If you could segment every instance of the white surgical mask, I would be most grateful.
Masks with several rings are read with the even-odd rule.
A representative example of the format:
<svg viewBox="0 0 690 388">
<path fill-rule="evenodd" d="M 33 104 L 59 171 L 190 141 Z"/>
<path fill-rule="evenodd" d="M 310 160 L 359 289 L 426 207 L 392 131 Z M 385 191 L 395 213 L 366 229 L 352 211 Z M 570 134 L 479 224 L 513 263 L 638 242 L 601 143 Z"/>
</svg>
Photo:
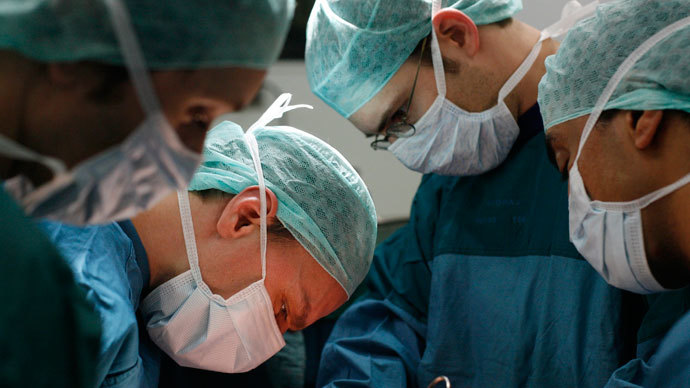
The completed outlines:
<svg viewBox="0 0 690 388">
<path fill-rule="evenodd" d="M 646 294 L 665 290 L 654 277 L 649 267 L 645 249 L 642 223 L 641 210 L 690 182 L 690 174 L 667 186 L 636 200 L 627 202 L 612 202 L 592 201 L 587 194 L 578 166 L 578 161 L 583 147 L 609 99 L 624 76 L 644 54 L 656 44 L 674 32 L 690 25 L 690 18 L 685 18 L 660 31 L 645 42 L 624 61 L 612 78 L 597 102 L 584 128 L 575 160 L 569 172 L 569 217 L 570 239 L 583 257 L 595 268 L 608 283 L 615 287 L 642 294 Z"/>
<path fill-rule="evenodd" d="M 245 372 L 258 366 L 280 350 L 285 343 L 274 316 L 271 300 L 265 287 L 267 234 L 266 205 L 266 189 L 256 140 L 252 131 L 265 125 L 285 112 L 300 107 L 312 107 L 305 105 L 289 106 L 290 95 L 286 93 L 280 96 L 264 115 L 244 135 L 252 156 L 260 191 L 260 246 L 262 269 L 262 279 L 241 290 L 227 299 L 213 293 L 203 281 L 199 267 L 197 250 L 187 192 L 177 192 L 184 237 L 190 269 L 156 288 L 142 302 L 141 309 L 150 338 L 177 363 L 184 366 L 229 373 Z"/>
<path fill-rule="evenodd" d="M 48 167 L 53 173 L 53 180 L 35 189 L 26 177 L 19 176 L 6 181 L 5 188 L 22 206 L 28 214 L 34 217 L 45 217 L 73 224 L 94 224 L 129 218 L 150 207 L 172 191 L 185 188 L 201 159 L 201 155 L 190 150 L 182 143 L 162 112 L 126 9 L 119 0 L 104 1 L 109 10 L 126 64 L 140 102 L 147 118 L 121 143 L 79 164 L 69 172 L 61 160 L 38 154 L 12 140 L 0 135 L 0 154 L 23 160 L 38 162 Z"/>
<path fill-rule="evenodd" d="M 595 12 L 597 0 L 583 7 L 576 1 L 571 1 L 566 6 L 559 22 L 542 31 L 540 38 L 526 58 L 499 91 L 497 105 L 488 110 L 480 112 L 467 112 L 446 98 L 446 84 L 442 58 L 435 30 L 432 28 L 431 52 L 438 96 L 423 116 L 414 124 L 416 131 L 414 136 L 397 139 L 388 149 L 409 169 L 423 173 L 434 173 L 442 175 L 459 176 L 479 175 L 496 167 L 504 161 L 518 136 L 520 129 L 514 117 L 505 103 L 505 99 L 529 71 L 539 55 L 544 40 L 564 34 L 579 20 Z M 432 20 L 441 8 L 441 0 L 434 0 L 432 7 Z"/>
</svg>

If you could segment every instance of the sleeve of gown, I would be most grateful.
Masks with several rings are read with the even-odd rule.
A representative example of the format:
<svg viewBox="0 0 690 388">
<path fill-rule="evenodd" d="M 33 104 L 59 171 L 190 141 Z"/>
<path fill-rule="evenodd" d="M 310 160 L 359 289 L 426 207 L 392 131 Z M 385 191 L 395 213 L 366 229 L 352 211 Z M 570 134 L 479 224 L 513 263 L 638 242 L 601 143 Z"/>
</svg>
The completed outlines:
<svg viewBox="0 0 690 388">
<path fill-rule="evenodd" d="M 656 354 L 651 358 L 647 372 L 644 376 L 642 386 L 647 387 L 687 387 L 690 383 L 690 313 L 687 313 L 669 332 L 661 344 Z"/>
<path fill-rule="evenodd" d="M 690 316 L 687 312 L 690 308 L 690 287 L 679 290 L 666 292 L 647 296 L 649 308 L 644 317 L 638 335 L 637 358 L 632 360 L 614 372 L 605 388 L 657 387 L 686 387 L 690 379 Z"/>
<path fill-rule="evenodd" d="M 40 225 L 59 250 L 72 269 L 76 283 L 86 292 L 86 298 L 97 314 L 100 322 L 101 335 L 98 355 L 95 359 L 96 364 L 93 369 L 96 385 L 106 387 L 142 387 L 143 375 L 143 367 L 139 352 L 139 343 L 136 317 L 130 299 L 131 289 L 124 263 L 134 254 L 131 245 L 118 227 L 110 224 L 96 226 L 78 227 L 61 224 L 56 222 L 45 221 Z"/>
<path fill-rule="evenodd" d="M 317 386 L 346 388 L 379 386 L 384 387 L 401 387 L 414 386 L 417 365 L 419 364 L 424 345 L 421 333 L 425 333 L 425 326 L 403 310 L 386 300 L 376 300 L 370 299 L 353 304 L 339 319 L 322 353 Z"/>
</svg>

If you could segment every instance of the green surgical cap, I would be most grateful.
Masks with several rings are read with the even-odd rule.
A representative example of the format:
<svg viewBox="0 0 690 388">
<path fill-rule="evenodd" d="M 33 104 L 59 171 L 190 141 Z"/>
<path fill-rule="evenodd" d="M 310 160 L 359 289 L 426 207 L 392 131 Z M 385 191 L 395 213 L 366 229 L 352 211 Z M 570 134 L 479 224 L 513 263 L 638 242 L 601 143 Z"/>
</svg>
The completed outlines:
<svg viewBox="0 0 690 388">
<path fill-rule="evenodd" d="M 373 202 L 363 181 L 346 159 L 335 149 L 316 137 L 294 128 L 281 126 L 256 128 L 253 133 L 256 139 L 266 185 L 278 198 L 277 217 L 299 242 L 343 288 L 350 297 L 367 273 L 373 256 L 377 230 L 377 220 Z M 208 133 L 203 153 L 204 161 L 189 184 L 189 191 L 213 189 L 235 194 L 250 186 L 258 185 L 257 176 L 251 155 L 242 130 L 238 125 L 227 121 L 215 127 Z"/>
<path fill-rule="evenodd" d="M 294 10 L 294 0 L 121 0 L 127 8 L 148 67 L 152 69 L 190 69 L 214 67 L 243 67 L 265 69 L 275 62 L 282 48 Z M 120 65 L 124 62 L 104 0 L 1 0 L 0 5 L 0 49 L 13 50 L 40 62 L 69 62 L 85 60 Z"/>
<path fill-rule="evenodd" d="M 590 114 L 611 78 L 626 58 L 644 42 L 665 27 L 690 15 L 690 2 L 686 0 L 619 0 L 599 6 L 596 15 L 579 23 L 568 33 L 557 54 L 546 59 L 547 72 L 539 84 L 539 103 L 546 129 L 569 120 Z M 690 28 L 686 28 L 671 35 L 647 52 L 624 77 L 605 106 L 604 110 L 616 109 L 635 110 L 681 110 L 690 112 Z"/>
<path fill-rule="evenodd" d="M 359 109 L 379 92 L 407 59 L 421 40 L 431 32 L 431 0 L 317 0 L 309 19 L 307 29 L 307 44 L 305 58 L 308 78 L 312 91 L 344 117 L 348 117 Z M 465 13 L 479 26 L 507 19 L 522 9 L 521 0 L 461 0 L 448 2 L 444 0 L 443 5 L 457 9 Z"/>
</svg>

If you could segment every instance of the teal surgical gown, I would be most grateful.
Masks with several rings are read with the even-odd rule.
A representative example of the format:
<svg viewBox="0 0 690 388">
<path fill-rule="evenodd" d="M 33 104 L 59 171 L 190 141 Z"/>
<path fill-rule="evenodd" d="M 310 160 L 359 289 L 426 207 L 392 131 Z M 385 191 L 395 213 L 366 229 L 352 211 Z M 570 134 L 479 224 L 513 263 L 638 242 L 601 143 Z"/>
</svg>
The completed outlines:
<svg viewBox="0 0 690 388">
<path fill-rule="evenodd" d="M 77 227 L 46 221 L 41 225 L 65 258 L 73 273 L 77 283 L 85 291 L 88 301 L 92 304 L 99 316 L 102 329 L 99 354 L 96 358 L 96 386 L 107 387 L 158 387 L 160 352 L 150 341 L 146 332 L 139 327 L 136 313 L 144 287 L 148 285 L 148 264 L 146 254 L 133 226 L 130 221 L 95 226 Z"/>
<path fill-rule="evenodd" d="M 621 387 L 634 388 L 652 387 L 657 388 L 683 388 L 690 387 L 690 313 L 686 313 L 668 332 L 659 345 L 655 346 L 653 354 L 649 357 L 639 358 L 632 361 L 624 367 L 616 371 L 605 388 Z M 686 289 L 681 293 L 688 294 L 690 290 Z M 653 297 L 658 297 L 665 294 L 657 294 Z M 664 297 L 673 297 L 669 294 Z M 688 299 L 684 298 L 686 304 Z"/>
<path fill-rule="evenodd" d="M 454 387 L 603 387 L 619 367 L 636 368 L 635 359 L 649 357 L 667 330 L 685 312 L 687 297 L 676 292 L 650 299 L 609 287 L 568 241 L 567 185 L 548 161 L 540 113 L 537 105 L 519 118 L 521 133 L 506 161 L 493 171 L 473 177 L 424 176 L 413 201 L 410 222 L 378 247 L 366 282 L 370 294 L 350 307 L 340 318 L 322 352 L 317 387 L 424 387 L 438 375 L 448 375 Z M 626 380 L 617 380 L 611 386 L 625 386 Z"/>
<path fill-rule="evenodd" d="M 0 289 L 4 298 L 0 312 L 0 387 L 93 387 L 95 361 L 99 340 L 99 324 L 97 316 L 87 301 L 84 292 L 76 285 L 70 270 L 47 238 L 22 211 L 4 190 L 0 187 Z"/>
<path fill-rule="evenodd" d="M 670 330 L 649 362 L 650 365 L 646 368 L 642 380 L 641 387 L 672 388 L 682 388 L 690 386 L 690 313 L 688 313 Z"/>
</svg>

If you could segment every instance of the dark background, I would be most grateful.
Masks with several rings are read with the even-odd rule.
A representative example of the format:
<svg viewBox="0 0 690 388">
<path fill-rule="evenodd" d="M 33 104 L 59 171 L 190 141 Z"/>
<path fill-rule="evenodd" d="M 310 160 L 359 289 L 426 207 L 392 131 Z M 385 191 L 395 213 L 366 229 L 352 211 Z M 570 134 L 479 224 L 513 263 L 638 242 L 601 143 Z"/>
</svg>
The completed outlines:
<svg viewBox="0 0 690 388">
<path fill-rule="evenodd" d="M 304 59 L 304 52 L 306 40 L 306 26 L 309 15 L 314 4 L 314 0 L 298 0 L 296 7 L 294 17 L 291 27 L 286 40 L 285 46 L 280 56 L 280 59 Z"/>
</svg>

